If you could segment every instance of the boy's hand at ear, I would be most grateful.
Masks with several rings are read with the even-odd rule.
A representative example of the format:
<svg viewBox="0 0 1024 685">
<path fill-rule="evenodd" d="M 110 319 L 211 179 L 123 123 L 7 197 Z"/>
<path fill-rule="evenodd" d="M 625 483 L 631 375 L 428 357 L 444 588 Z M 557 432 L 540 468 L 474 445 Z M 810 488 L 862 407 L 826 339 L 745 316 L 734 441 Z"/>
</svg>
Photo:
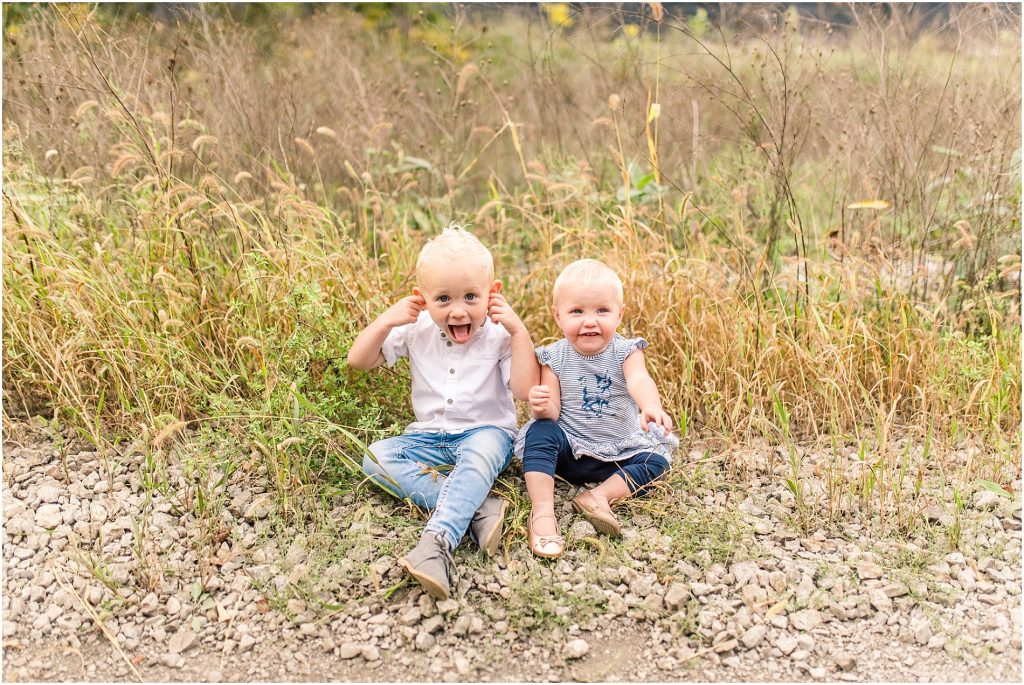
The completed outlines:
<svg viewBox="0 0 1024 685">
<path fill-rule="evenodd" d="M 497 292 L 492 292 L 489 297 L 488 306 L 488 315 L 493 323 L 500 324 L 504 327 L 509 334 L 513 336 L 526 331 L 526 327 L 502 295 Z"/>
<path fill-rule="evenodd" d="M 403 298 L 393 305 L 383 314 L 378 318 L 382 323 L 392 328 L 416 322 L 420 314 L 426 307 L 426 299 L 421 295 L 416 294 Z"/>
</svg>

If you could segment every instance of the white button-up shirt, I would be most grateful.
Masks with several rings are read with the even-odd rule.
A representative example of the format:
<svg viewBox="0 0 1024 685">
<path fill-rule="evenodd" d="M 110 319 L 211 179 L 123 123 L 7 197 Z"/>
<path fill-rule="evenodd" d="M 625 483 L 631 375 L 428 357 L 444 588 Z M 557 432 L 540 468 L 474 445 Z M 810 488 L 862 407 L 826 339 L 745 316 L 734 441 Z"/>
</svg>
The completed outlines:
<svg viewBox="0 0 1024 685">
<path fill-rule="evenodd" d="M 427 311 L 423 311 L 416 322 L 392 329 L 382 346 L 382 352 L 388 365 L 393 367 L 400 357 L 409 357 L 412 380 L 412 407 L 417 420 L 406 427 L 406 432 L 459 432 L 485 425 L 492 425 L 504 429 L 514 438 L 517 432 L 516 412 L 509 384 L 511 365 L 511 336 L 502 326 L 487 319 L 467 343 L 456 343 L 434 323 Z"/>
</svg>

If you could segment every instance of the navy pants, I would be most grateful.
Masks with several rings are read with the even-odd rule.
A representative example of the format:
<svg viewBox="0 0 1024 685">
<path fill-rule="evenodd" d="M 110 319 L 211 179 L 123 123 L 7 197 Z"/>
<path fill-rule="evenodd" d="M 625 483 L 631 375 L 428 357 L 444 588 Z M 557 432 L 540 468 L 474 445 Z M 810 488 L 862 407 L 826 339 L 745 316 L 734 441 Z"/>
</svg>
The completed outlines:
<svg viewBox="0 0 1024 685">
<path fill-rule="evenodd" d="M 563 429 L 553 420 L 541 419 L 533 423 L 528 430 L 525 440 L 523 462 L 524 472 L 540 472 L 552 476 L 556 475 L 573 484 L 579 484 L 604 481 L 611 476 L 617 474 L 625 480 L 632 494 L 642 494 L 649 483 L 665 473 L 669 465 L 664 456 L 651 452 L 644 452 L 616 462 L 606 462 L 588 456 L 574 457 L 570 443 Z"/>
</svg>

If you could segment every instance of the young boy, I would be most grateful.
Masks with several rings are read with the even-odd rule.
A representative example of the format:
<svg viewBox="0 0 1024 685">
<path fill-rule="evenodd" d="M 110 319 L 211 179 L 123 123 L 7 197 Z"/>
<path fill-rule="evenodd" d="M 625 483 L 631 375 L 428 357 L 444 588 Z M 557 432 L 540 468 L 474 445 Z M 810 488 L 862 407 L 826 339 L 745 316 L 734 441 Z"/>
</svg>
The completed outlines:
<svg viewBox="0 0 1024 685">
<path fill-rule="evenodd" d="M 501 282 L 493 279 L 493 262 L 490 252 L 477 238 L 454 224 L 423 246 L 416 265 L 417 286 L 359 334 L 348 354 L 349 365 L 366 371 L 386 362 L 392 367 L 401 356 L 410 358 L 412 405 L 417 420 L 408 426 L 404 434 L 373 443 L 363 461 L 363 470 L 386 490 L 432 512 L 417 546 L 398 561 L 434 598 L 448 599 L 453 552 L 468 528 L 473 539 L 489 556 L 495 554 L 500 543 L 507 500 L 488 496 L 495 479 L 508 466 L 517 429 L 513 396 L 526 401 L 530 388 L 539 382 L 530 334 L 501 294 Z M 440 475 L 434 467 L 453 465 L 448 475 Z"/>
</svg>

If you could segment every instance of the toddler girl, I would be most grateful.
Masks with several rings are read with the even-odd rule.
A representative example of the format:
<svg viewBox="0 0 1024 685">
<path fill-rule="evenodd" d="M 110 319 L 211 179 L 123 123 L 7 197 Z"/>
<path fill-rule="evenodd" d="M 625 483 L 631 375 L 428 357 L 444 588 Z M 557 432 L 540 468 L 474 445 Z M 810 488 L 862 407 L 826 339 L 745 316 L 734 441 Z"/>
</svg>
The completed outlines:
<svg viewBox="0 0 1024 685">
<path fill-rule="evenodd" d="M 610 504 L 644 491 L 647 485 L 667 471 L 672 451 L 679 441 L 671 432 L 672 421 L 662 408 L 656 385 L 647 372 L 642 351 L 649 344 L 641 338 L 627 339 L 615 332 L 623 316 L 622 283 L 614 271 L 598 260 L 584 259 L 568 265 L 555 280 L 552 312 L 565 338 L 535 351 L 541 367 L 539 384 L 529 391 L 529 402 L 533 418 L 520 432 L 516 451 L 522 455 L 527 488 L 532 504 L 528 533 L 531 551 L 540 557 L 555 558 L 564 552 L 564 540 L 559 534 L 553 506 L 554 474 L 574 484 L 600 482 L 599 486 L 584 491 L 573 499 L 573 505 L 598 531 L 615 536 L 622 532 Z"/>
</svg>

